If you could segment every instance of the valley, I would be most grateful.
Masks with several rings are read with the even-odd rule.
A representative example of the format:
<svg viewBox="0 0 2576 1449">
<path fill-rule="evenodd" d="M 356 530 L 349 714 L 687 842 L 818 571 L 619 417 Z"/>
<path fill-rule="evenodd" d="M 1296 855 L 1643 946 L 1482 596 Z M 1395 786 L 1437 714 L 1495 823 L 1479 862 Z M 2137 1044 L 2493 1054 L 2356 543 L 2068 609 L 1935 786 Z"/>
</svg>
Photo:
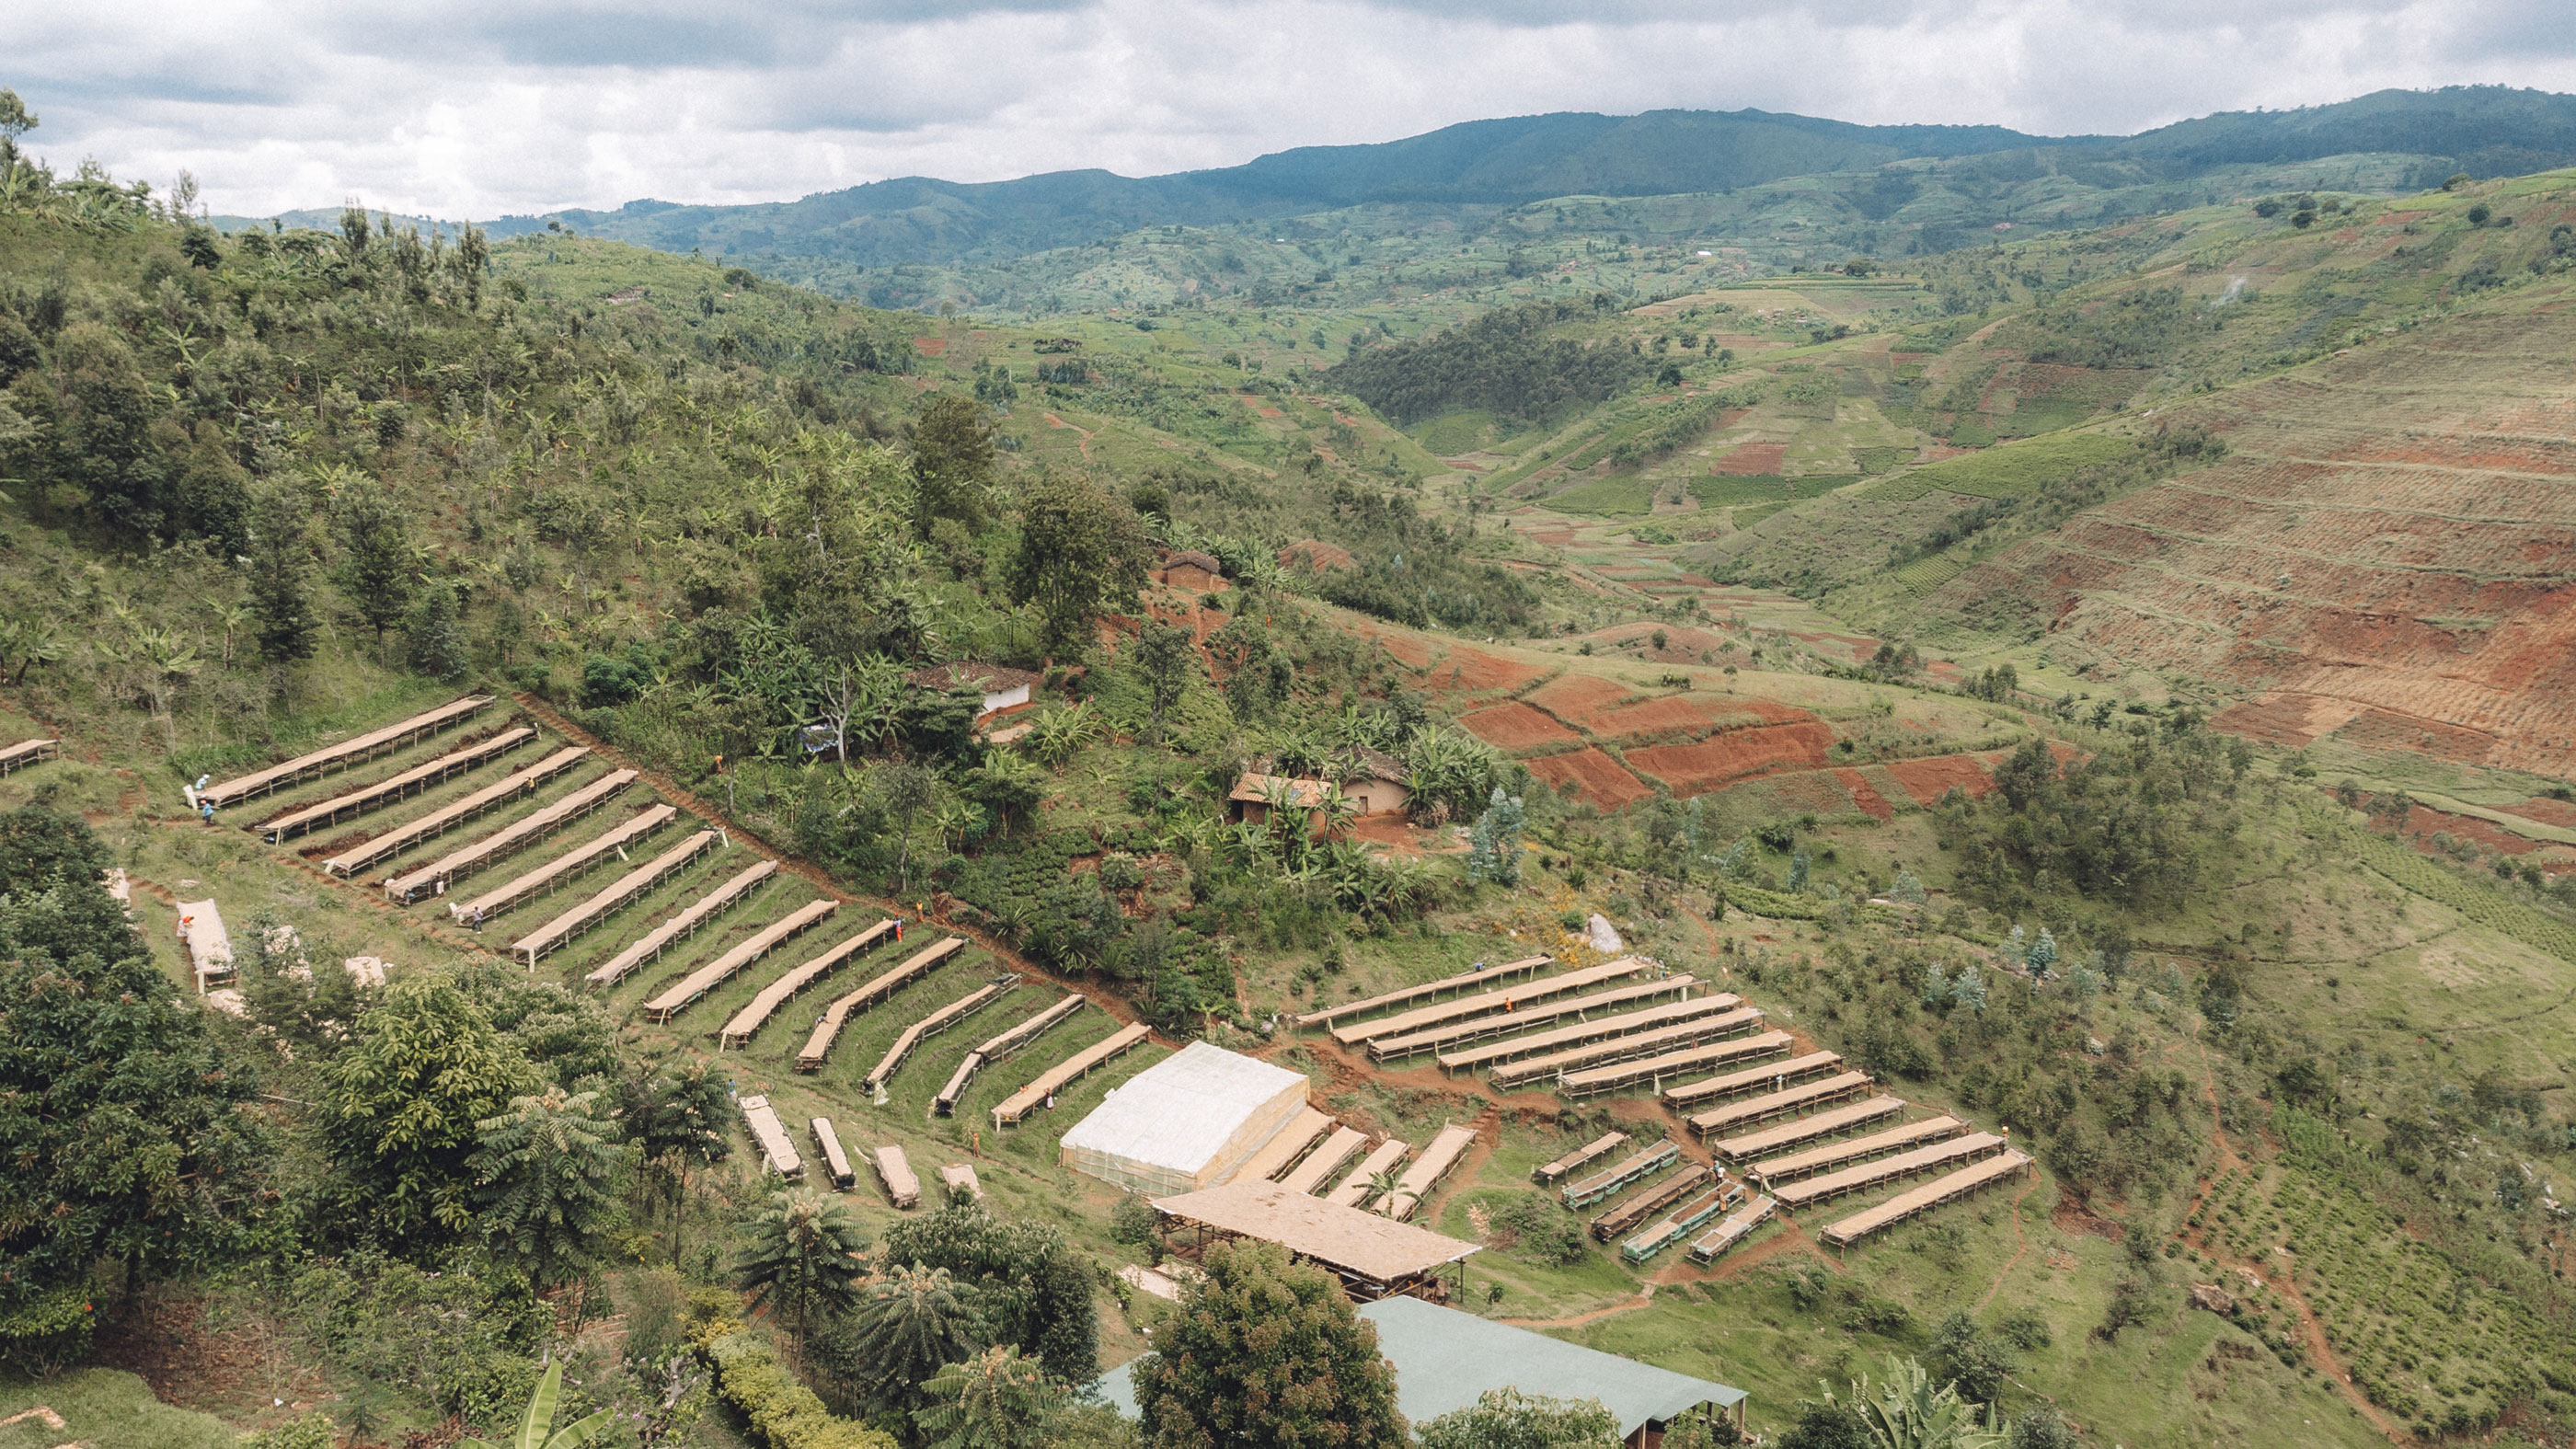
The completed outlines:
<svg viewBox="0 0 2576 1449">
<path fill-rule="evenodd" d="M 948 1345 L 994 1374 L 1035 1373 L 1012 1443 L 1133 1446 L 1139 1431 L 1081 1389 L 1181 1334 L 1194 1265 L 1144 1198 L 1067 1161 L 1067 1130 L 1200 1043 L 1304 1075 L 1312 1137 L 1264 1168 L 1471 1248 L 1446 1306 L 1741 1390 L 1767 1443 L 1832 1420 L 1818 1389 L 1919 1364 L 2022 1445 L 2567 1443 L 2576 1426 L 2566 1255 L 2576 1029 L 2575 174 L 2455 177 L 2447 151 L 2334 151 L 2158 169 L 2143 139 L 2103 162 L 2004 135 L 1663 195 L 1579 192 L 1322 205 L 1114 229 L 1061 248 L 958 229 L 939 248 L 753 251 L 741 217 L 641 209 L 458 239 L 352 209 L 323 227 L 223 228 L 146 203 L 16 203 L 0 216 L 0 739 L 47 742 L 0 777 L 0 957 L 13 998 L 202 1072 L 91 1086 L 39 1032 L 10 1037 L 11 1092 L 78 1077 L 133 1134 L 148 1193 L 59 1166 L 0 1195 L 0 1439 L 75 1413 L 80 1443 L 438 1441 L 500 1424 L 559 1358 L 568 1409 L 615 1411 L 639 1444 L 927 1444 L 936 1360 L 896 1373 L 878 1338 L 933 1266 L 981 1314 Z M 546 1227 L 511 1122 L 601 1147 Z M 442 709 L 458 716 L 255 797 L 226 783 Z M 1513 961 L 1526 973 L 1389 1050 L 1398 1015 Z M 23 1161 L 73 1163 L 62 1113 L 0 1120 Z M 1667 1137 L 1671 1157 L 1577 1209 L 1565 1187 Z M 1738 1200 L 1702 1201 L 1721 1167 L 1777 1209 L 1709 1239 Z M 1446 1139 L 1455 1155 L 1414 1190 L 1372 1180 Z M 809 1245 L 814 1302 L 782 1288 L 789 1222 Z M 207 975 L 198 908 L 227 927 L 232 971 Z M 1541 1167 L 1618 1132 L 1632 1139 L 1553 1179 Z M 1670 1444 L 1733 1443 L 1695 1419 Z"/>
</svg>

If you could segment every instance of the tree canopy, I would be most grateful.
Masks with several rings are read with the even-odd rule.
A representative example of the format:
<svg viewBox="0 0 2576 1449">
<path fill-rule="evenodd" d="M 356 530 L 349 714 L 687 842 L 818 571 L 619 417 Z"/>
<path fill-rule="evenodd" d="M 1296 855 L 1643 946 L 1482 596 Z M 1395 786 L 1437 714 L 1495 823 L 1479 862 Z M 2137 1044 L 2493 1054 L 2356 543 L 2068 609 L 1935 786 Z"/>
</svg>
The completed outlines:
<svg viewBox="0 0 2576 1449">
<path fill-rule="evenodd" d="M 1239 1444 L 1271 1449 L 1375 1449 L 1407 1443 L 1408 1429 L 1396 1406 L 1393 1370 L 1379 1354 L 1375 1329 L 1358 1318 L 1336 1279 L 1318 1267 L 1293 1263 L 1277 1245 L 1242 1242 L 1212 1246 L 1205 1257 L 1206 1278 L 1189 1289 L 1152 1352 L 1130 1372 L 1147 1442 L 1157 1449 L 1204 1449 Z"/>
</svg>

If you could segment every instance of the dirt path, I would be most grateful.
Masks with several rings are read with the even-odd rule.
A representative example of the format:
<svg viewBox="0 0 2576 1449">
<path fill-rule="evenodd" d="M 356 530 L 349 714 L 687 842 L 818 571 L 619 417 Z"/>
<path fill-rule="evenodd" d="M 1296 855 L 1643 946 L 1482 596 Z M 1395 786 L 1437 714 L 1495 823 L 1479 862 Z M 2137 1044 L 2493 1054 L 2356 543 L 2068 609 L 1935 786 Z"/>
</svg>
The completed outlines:
<svg viewBox="0 0 2576 1449">
<path fill-rule="evenodd" d="M 1052 412 L 1042 413 L 1043 420 L 1055 429 L 1075 431 L 1081 435 L 1077 445 L 1081 455 L 1087 463 L 1091 458 L 1089 444 L 1096 434 L 1090 430 L 1068 423 Z"/>
<path fill-rule="evenodd" d="M 2266 1275 L 2259 1264 L 2246 1262 L 2209 1240 L 2205 1230 L 2197 1234 L 2187 1226 L 2176 1236 L 2214 1260 L 2250 1273 L 2280 1294 L 2294 1313 L 2313 1365 L 2328 1378 L 2375 1428 L 2394 1443 L 2411 1443 L 2411 1437 L 2355 1386 L 2331 1349 L 2321 1322 L 2287 1275 Z M 2219 1151 L 2221 1169 L 2197 1184 L 2186 1220 L 2201 1212 L 2219 1174 L 2247 1167 L 2221 1126 L 2214 1076 L 2204 1044 L 2199 1049 L 2205 1098 L 2212 1114 L 2212 1138 Z"/>
<path fill-rule="evenodd" d="M 1658 1282 L 1650 1281 L 1633 1298 L 1582 1313 L 1551 1319 L 1507 1318 L 1495 1320 L 1512 1326 L 1528 1328 L 1577 1327 L 1650 1306 Z"/>
<path fill-rule="evenodd" d="M 2012 1200 L 2012 1219 L 2017 1241 L 2016 1252 L 1998 1272 L 1994 1282 L 1979 1301 L 1978 1310 L 1981 1314 L 1998 1295 L 2009 1274 L 2029 1252 L 2029 1242 L 2023 1228 L 2020 1210 L 2023 1203 L 2038 1184 L 2038 1177 L 2031 1173 L 2023 1189 Z"/>
</svg>

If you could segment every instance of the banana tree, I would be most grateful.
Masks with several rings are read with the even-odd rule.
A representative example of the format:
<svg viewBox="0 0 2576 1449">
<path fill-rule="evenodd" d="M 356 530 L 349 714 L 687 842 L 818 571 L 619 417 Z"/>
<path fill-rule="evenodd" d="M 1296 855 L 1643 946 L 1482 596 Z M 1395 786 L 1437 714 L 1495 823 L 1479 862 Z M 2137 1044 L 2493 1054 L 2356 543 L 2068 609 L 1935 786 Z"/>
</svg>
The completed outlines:
<svg viewBox="0 0 2576 1449">
<path fill-rule="evenodd" d="M 457 1442 L 466 1449 L 573 1449 L 591 1442 L 609 1426 L 614 1411 L 602 1409 L 557 1431 L 551 1426 L 561 1394 L 562 1363 L 551 1363 L 529 1401 L 519 1429 L 499 1444 L 480 1438 L 466 1438 Z"/>
</svg>

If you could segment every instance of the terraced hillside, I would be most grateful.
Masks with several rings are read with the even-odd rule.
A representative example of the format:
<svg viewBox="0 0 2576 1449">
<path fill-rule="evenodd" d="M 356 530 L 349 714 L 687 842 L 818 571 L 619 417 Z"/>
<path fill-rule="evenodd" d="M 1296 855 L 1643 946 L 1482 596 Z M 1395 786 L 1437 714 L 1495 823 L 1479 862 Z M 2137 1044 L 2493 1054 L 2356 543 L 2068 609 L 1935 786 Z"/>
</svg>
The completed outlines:
<svg viewBox="0 0 2576 1449">
<path fill-rule="evenodd" d="M 2469 763 L 2563 774 L 2576 768 L 2576 316 L 2559 311 L 2455 319 L 2314 364 L 2178 412 L 2227 439 L 2226 460 L 2121 497 L 1971 569 L 1933 595 L 1938 606 L 1987 621 L 2044 621 L 2058 655 L 2147 665 L 2257 689 L 2221 722 L 2293 746 L 2331 734 L 2369 748 L 2410 750 Z"/>
</svg>

